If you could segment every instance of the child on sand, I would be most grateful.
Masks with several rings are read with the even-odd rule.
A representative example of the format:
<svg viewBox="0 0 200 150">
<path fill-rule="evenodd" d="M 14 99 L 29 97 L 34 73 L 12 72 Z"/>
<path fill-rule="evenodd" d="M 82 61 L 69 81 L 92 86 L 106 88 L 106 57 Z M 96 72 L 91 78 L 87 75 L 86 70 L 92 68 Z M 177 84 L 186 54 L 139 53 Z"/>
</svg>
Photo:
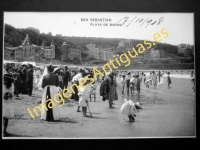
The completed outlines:
<svg viewBox="0 0 200 150">
<path fill-rule="evenodd" d="M 79 96 L 79 106 L 77 112 L 80 112 L 79 108 L 82 107 L 83 118 L 84 117 L 88 117 L 88 115 L 86 115 L 87 109 L 87 108 L 89 105 L 89 98 L 91 89 L 90 84 L 90 80 L 87 80 L 83 86 L 85 86 L 85 88 L 81 87 L 80 86 L 80 90 L 78 94 Z"/>
<path fill-rule="evenodd" d="M 129 122 L 133 122 L 136 120 L 133 118 L 137 115 L 135 115 L 136 109 L 135 104 L 130 100 L 125 99 L 124 102 L 125 103 L 121 106 L 120 111 L 122 114 L 127 115 L 128 115 L 129 121 Z"/>
<path fill-rule="evenodd" d="M 151 79 L 149 79 L 145 81 L 146 88 L 149 88 L 149 84 L 151 84 Z"/>
</svg>

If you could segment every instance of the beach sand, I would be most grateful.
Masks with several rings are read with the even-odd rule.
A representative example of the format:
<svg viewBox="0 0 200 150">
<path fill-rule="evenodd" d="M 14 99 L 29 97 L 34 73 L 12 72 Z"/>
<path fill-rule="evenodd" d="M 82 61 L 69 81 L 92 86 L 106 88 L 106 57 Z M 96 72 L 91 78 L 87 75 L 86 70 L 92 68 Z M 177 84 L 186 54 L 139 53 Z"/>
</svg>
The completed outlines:
<svg viewBox="0 0 200 150">
<path fill-rule="evenodd" d="M 33 90 L 33 96 L 29 97 L 26 95 L 20 95 L 20 99 L 16 99 L 14 104 L 15 110 L 17 115 L 15 119 L 10 119 L 7 131 L 13 135 L 3 138 L 71 138 L 128 138 L 145 137 L 149 138 L 162 137 L 195 137 L 196 125 L 196 100 L 195 95 L 192 89 L 192 84 L 190 79 L 186 79 L 172 78 L 172 83 L 171 88 L 167 88 L 166 77 L 164 83 L 157 90 L 151 86 L 147 90 L 143 82 L 140 95 L 135 94 L 128 97 L 121 94 L 121 86 L 119 83 L 117 88 L 119 100 L 113 102 L 115 103 L 113 110 L 109 108 L 108 101 L 102 101 L 102 97 L 99 96 L 99 83 L 98 85 L 96 102 L 90 102 L 90 111 L 92 112 L 93 118 L 83 117 L 82 112 L 76 112 L 78 103 L 75 101 L 69 102 L 61 107 L 61 121 L 57 122 L 51 122 L 41 121 L 39 116 L 34 119 L 31 118 L 26 108 L 32 109 L 39 104 L 37 103 L 41 100 L 42 92 Z M 140 102 L 144 110 L 140 110 L 136 113 L 135 122 L 131 123 L 128 122 L 128 117 L 120 113 L 120 108 L 125 98 Z"/>
</svg>

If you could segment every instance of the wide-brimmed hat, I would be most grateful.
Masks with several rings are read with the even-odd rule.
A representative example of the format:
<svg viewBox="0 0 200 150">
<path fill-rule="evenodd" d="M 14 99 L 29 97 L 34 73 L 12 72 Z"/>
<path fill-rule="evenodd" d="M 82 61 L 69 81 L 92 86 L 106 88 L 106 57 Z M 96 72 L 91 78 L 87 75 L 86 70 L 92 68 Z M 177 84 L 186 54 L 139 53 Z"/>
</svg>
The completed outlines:
<svg viewBox="0 0 200 150">
<path fill-rule="evenodd" d="M 54 73 L 56 73 L 60 72 L 61 68 L 57 67 L 59 68 L 54 68 L 53 74 Z"/>
<path fill-rule="evenodd" d="M 12 68 L 12 66 L 11 65 L 7 65 L 5 68 L 6 71 L 9 71 L 7 70 Z"/>
<path fill-rule="evenodd" d="M 128 72 L 127 75 L 130 75 L 132 73 Z"/>
<path fill-rule="evenodd" d="M 138 109 L 143 109 L 140 104 L 141 103 L 137 102 L 135 104 L 135 108 Z"/>
<path fill-rule="evenodd" d="M 25 64 L 23 64 L 21 65 L 27 67 L 27 65 Z"/>
<path fill-rule="evenodd" d="M 33 65 L 32 64 L 28 64 L 28 67 L 33 68 Z"/>
</svg>

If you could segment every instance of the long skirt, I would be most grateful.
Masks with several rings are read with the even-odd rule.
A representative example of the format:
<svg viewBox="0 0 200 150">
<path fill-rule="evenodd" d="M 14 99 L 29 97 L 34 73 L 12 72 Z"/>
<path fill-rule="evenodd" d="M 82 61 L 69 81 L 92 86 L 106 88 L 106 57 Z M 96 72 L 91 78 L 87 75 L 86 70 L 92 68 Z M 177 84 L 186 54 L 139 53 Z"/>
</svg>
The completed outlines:
<svg viewBox="0 0 200 150">
<path fill-rule="evenodd" d="M 3 117 L 10 119 L 14 118 L 15 117 L 14 112 L 14 110 L 11 104 L 12 103 L 8 103 L 4 102 L 3 105 Z"/>
<path fill-rule="evenodd" d="M 52 86 L 49 86 L 45 87 L 43 92 L 42 103 L 46 106 L 47 110 L 46 110 L 44 106 L 42 106 L 43 114 L 42 112 L 41 119 L 48 121 L 52 121 L 59 120 L 60 118 L 60 107 L 58 103 L 54 101 L 54 95 L 58 93 L 58 87 Z M 46 103 L 47 97 L 47 96 L 49 97 L 47 98 L 52 100 L 52 103 L 51 102 L 51 101 L 47 101 Z M 52 106 L 52 104 L 53 103 L 54 103 L 54 106 Z M 59 101 L 58 98 L 57 101 Z M 48 107 L 53 107 L 51 108 Z"/>
</svg>

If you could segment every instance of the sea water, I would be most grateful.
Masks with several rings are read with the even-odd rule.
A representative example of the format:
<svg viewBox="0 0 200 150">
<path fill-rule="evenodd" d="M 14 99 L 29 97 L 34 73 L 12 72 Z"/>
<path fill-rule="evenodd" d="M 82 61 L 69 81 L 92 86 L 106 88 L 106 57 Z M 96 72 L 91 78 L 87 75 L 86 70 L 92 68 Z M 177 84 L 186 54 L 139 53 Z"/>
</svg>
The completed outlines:
<svg viewBox="0 0 200 150">
<path fill-rule="evenodd" d="M 141 94 L 143 89 L 144 90 L 146 89 L 150 91 L 151 92 L 155 92 L 169 94 L 170 97 L 170 95 L 185 96 L 189 96 L 190 97 L 195 95 L 195 94 L 192 88 L 194 85 L 193 81 L 191 79 L 191 71 L 195 72 L 193 71 L 195 70 L 172 70 L 174 71 L 169 70 L 165 70 L 164 72 L 163 79 L 163 83 L 158 85 L 157 89 L 152 86 L 154 85 L 150 85 L 150 88 L 146 88 L 145 84 L 144 83 L 144 75 L 142 79 L 143 80 L 141 84 Z M 167 80 L 167 76 L 168 76 L 166 72 L 170 72 L 170 76 L 172 83 L 170 86 L 171 87 L 168 87 Z M 149 74 L 150 76 L 150 72 L 149 70 L 147 71 L 143 70 L 145 71 L 139 71 L 141 74 L 141 72 L 145 73 L 146 77 L 148 78 Z M 117 81 L 119 85 L 120 84 L 121 78 L 119 77 L 117 77 Z M 137 72 L 135 71 L 130 71 L 132 76 Z M 154 72 L 158 73 L 158 71 L 156 71 Z M 163 73 L 163 71 L 160 72 Z"/>
</svg>

